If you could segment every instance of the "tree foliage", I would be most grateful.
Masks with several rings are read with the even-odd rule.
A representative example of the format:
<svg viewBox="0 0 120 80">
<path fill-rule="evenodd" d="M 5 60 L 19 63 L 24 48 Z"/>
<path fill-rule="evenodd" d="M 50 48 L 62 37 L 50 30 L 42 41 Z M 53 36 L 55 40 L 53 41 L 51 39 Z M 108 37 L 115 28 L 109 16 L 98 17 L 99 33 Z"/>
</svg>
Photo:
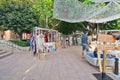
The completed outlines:
<svg viewBox="0 0 120 80">
<path fill-rule="evenodd" d="M 38 12 L 39 15 L 40 27 L 44 27 L 51 28 L 52 12 L 53 8 L 53 0 L 35 0 L 37 1 L 33 2 L 33 7 L 37 14 Z M 47 25 L 47 26 L 46 27 L 46 25 Z"/>
<path fill-rule="evenodd" d="M 15 32 L 16 33 L 20 34 L 20 35 L 24 32 L 30 32 L 33 28 L 34 27 L 38 25 L 38 16 L 32 8 L 32 6 L 29 2 L 25 1 L 7 1 L 3 3 L 2 2 L 0 9 L 0 23 L 3 27 L 4 25 L 4 29 L 9 29 Z"/>
<path fill-rule="evenodd" d="M 101 25 L 100 29 L 104 30 L 108 30 L 112 29 L 110 30 L 115 29 L 120 29 L 120 19 L 116 20 L 114 20 L 109 22 L 103 23 Z"/>
<path fill-rule="evenodd" d="M 87 30 L 87 29 L 81 26 L 85 25 L 82 23 L 71 23 L 65 22 L 61 22 L 57 29 L 57 30 L 65 35 L 66 35 L 73 34 L 71 33 L 78 31 L 82 31 L 80 32 Z"/>
<path fill-rule="evenodd" d="M 38 12 L 39 16 L 39 23 L 40 25 L 38 26 L 45 28 L 51 28 L 49 29 L 53 28 L 51 29 L 56 29 L 57 27 L 61 22 L 61 21 L 53 18 L 53 2 L 54 4 L 53 0 L 37 0 L 33 2 L 33 7 L 37 14 Z"/>
</svg>

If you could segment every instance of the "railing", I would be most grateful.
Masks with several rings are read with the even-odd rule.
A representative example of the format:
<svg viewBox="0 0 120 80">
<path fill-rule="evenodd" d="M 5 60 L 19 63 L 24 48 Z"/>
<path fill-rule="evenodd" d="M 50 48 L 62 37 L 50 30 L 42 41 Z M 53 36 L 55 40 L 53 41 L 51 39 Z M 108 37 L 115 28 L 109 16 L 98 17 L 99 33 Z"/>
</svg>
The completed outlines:
<svg viewBox="0 0 120 80">
<path fill-rule="evenodd" d="M 12 51 L 14 54 L 14 51 L 28 51 L 28 48 L 18 46 L 18 45 L 12 43 L 12 42 L 4 40 L 0 40 L 0 49 L 6 49 Z"/>
</svg>

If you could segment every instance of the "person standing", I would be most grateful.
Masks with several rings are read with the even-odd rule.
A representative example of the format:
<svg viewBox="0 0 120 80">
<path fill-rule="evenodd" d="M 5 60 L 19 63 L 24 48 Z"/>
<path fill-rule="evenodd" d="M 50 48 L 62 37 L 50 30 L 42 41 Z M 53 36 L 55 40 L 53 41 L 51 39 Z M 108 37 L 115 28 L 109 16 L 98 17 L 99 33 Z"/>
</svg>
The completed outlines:
<svg viewBox="0 0 120 80">
<path fill-rule="evenodd" d="M 86 32 L 84 32 L 84 35 L 83 33 L 81 41 L 82 43 L 82 47 L 83 51 L 82 52 L 82 56 L 85 56 L 83 55 L 87 52 L 85 51 L 89 51 L 88 44 L 88 37 Z"/>
<path fill-rule="evenodd" d="M 71 47 L 73 43 L 72 40 L 72 36 L 70 36 L 69 41 Z"/>
<path fill-rule="evenodd" d="M 61 37 L 61 40 L 62 48 L 66 48 L 66 38 L 65 37 Z"/>
<path fill-rule="evenodd" d="M 30 50 L 31 48 L 35 57 L 36 54 L 36 34 L 33 33 L 30 39 L 30 47 L 31 45 Z"/>
<path fill-rule="evenodd" d="M 44 51 L 44 37 L 42 33 L 41 34 L 37 33 L 36 40 L 36 52 L 38 55 L 39 51 L 42 52 Z"/>
<path fill-rule="evenodd" d="M 3 36 L 3 40 L 6 40 L 6 36 L 4 34 Z"/>
</svg>

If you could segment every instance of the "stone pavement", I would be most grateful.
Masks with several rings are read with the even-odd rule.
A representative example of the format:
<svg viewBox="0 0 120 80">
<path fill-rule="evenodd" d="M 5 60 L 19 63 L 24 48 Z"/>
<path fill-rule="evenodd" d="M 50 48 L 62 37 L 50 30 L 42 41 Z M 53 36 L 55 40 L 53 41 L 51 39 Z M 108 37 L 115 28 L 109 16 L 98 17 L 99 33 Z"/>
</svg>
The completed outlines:
<svg viewBox="0 0 120 80">
<path fill-rule="evenodd" d="M 36 57 L 35 57 L 29 52 L 25 52 L 15 53 L 12 55 L 8 57 L 1 59 L 0 60 L 0 80 L 97 80 L 93 75 L 94 73 L 98 73 L 98 69 L 94 67 L 89 64 L 88 63 L 83 57 L 82 59 L 81 52 L 81 47 L 79 46 L 72 46 L 74 47 L 63 48 L 65 49 L 60 49 L 55 52 L 49 53 L 47 55 L 47 60 L 40 60 Z M 115 79 L 113 80 L 120 80 L 119 78 L 115 78 L 111 75 L 109 75 Z"/>
</svg>

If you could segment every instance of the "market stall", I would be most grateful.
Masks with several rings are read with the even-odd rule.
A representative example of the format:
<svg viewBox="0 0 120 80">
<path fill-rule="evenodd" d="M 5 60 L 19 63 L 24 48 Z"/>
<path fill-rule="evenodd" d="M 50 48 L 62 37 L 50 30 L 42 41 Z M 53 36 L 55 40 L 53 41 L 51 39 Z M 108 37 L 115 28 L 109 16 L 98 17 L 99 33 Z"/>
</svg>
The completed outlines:
<svg viewBox="0 0 120 80">
<path fill-rule="evenodd" d="M 37 34 L 41 35 L 42 34 L 43 35 L 44 43 L 45 50 L 49 52 L 51 51 L 55 51 L 56 50 L 56 46 L 54 45 L 56 45 L 56 41 L 58 37 L 58 31 L 56 30 L 49 29 L 37 27 L 35 27 L 34 31 L 33 29 L 33 34 L 36 35 Z M 36 43 L 36 45 L 37 45 L 37 44 Z"/>
</svg>

